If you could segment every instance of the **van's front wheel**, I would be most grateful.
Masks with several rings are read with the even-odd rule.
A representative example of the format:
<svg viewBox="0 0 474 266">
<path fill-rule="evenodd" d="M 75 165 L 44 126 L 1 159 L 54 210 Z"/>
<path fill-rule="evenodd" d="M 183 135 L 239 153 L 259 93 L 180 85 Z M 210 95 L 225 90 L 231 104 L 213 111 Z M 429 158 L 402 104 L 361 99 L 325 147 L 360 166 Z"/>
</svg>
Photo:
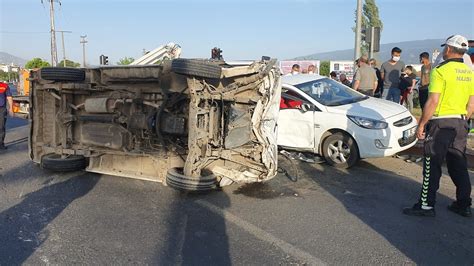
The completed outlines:
<svg viewBox="0 0 474 266">
<path fill-rule="evenodd" d="M 87 162 L 84 156 L 76 155 L 70 155 L 63 158 L 61 155 L 52 153 L 53 154 L 48 154 L 44 155 L 41 159 L 41 167 L 44 169 L 60 172 L 69 172 L 81 170 L 85 169 L 87 165 Z"/>
</svg>

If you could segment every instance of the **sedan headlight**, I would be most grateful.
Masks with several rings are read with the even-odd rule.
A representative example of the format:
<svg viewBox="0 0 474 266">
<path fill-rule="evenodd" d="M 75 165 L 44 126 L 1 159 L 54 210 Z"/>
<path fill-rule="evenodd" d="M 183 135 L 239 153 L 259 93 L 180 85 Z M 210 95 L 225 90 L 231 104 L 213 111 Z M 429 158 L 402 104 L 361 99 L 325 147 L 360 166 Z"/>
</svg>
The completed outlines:
<svg viewBox="0 0 474 266">
<path fill-rule="evenodd" d="M 385 129 L 389 126 L 388 125 L 386 122 L 378 120 L 363 117 L 347 115 L 348 118 L 357 125 L 363 128 L 370 129 Z"/>
</svg>

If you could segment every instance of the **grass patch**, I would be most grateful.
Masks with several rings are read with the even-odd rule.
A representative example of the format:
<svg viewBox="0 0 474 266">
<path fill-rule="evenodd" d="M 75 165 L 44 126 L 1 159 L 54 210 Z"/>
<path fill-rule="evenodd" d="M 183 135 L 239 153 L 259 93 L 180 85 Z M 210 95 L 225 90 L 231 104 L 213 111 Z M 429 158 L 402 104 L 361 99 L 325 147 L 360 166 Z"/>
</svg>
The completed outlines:
<svg viewBox="0 0 474 266">
<path fill-rule="evenodd" d="M 414 107 L 412 113 L 412 115 L 418 118 L 421 117 L 422 113 L 422 109 L 419 107 Z"/>
</svg>

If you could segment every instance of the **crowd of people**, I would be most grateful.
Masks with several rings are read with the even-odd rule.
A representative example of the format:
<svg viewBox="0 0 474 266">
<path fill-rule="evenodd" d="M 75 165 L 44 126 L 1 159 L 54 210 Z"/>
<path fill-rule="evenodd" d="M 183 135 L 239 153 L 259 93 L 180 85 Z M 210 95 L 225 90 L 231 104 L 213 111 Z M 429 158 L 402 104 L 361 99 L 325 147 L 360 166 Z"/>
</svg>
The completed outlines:
<svg viewBox="0 0 474 266">
<path fill-rule="evenodd" d="M 421 67 L 419 75 L 412 65 L 406 65 L 401 59 L 402 50 L 398 47 L 394 47 L 391 52 L 391 58 L 382 64 L 379 70 L 377 66 L 377 61 L 373 58 L 369 60 L 367 56 L 363 56 L 355 61 L 355 73 L 353 77 L 352 82 L 348 80 L 346 75 L 342 72 L 338 77 L 336 72 L 332 71 L 329 76 L 333 79 L 366 95 L 381 98 L 404 105 L 411 112 L 413 113 L 415 89 L 418 93 L 418 104 L 422 110 L 428 98 L 428 89 L 430 82 L 430 74 L 432 69 L 443 62 L 442 55 L 438 56 L 431 61 L 429 52 L 422 52 L 419 56 Z M 474 40 L 469 40 L 467 52 L 463 56 L 463 62 L 474 71 Z"/>
</svg>

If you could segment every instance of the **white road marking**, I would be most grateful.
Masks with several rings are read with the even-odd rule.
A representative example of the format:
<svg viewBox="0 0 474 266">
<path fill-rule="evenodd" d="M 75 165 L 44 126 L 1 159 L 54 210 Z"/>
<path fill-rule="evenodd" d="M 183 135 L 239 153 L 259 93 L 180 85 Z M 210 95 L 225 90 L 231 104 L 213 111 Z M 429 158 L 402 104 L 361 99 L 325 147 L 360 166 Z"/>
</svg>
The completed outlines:
<svg viewBox="0 0 474 266">
<path fill-rule="evenodd" d="M 231 213 L 216 206 L 206 201 L 202 200 L 197 200 L 195 203 L 222 217 L 227 221 L 232 223 L 241 228 L 255 237 L 272 245 L 279 247 L 283 251 L 288 254 L 294 257 L 311 265 L 327 265 L 323 261 L 289 243 L 286 242 L 267 232 L 244 220 L 236 216 Z"/>
</svg>

